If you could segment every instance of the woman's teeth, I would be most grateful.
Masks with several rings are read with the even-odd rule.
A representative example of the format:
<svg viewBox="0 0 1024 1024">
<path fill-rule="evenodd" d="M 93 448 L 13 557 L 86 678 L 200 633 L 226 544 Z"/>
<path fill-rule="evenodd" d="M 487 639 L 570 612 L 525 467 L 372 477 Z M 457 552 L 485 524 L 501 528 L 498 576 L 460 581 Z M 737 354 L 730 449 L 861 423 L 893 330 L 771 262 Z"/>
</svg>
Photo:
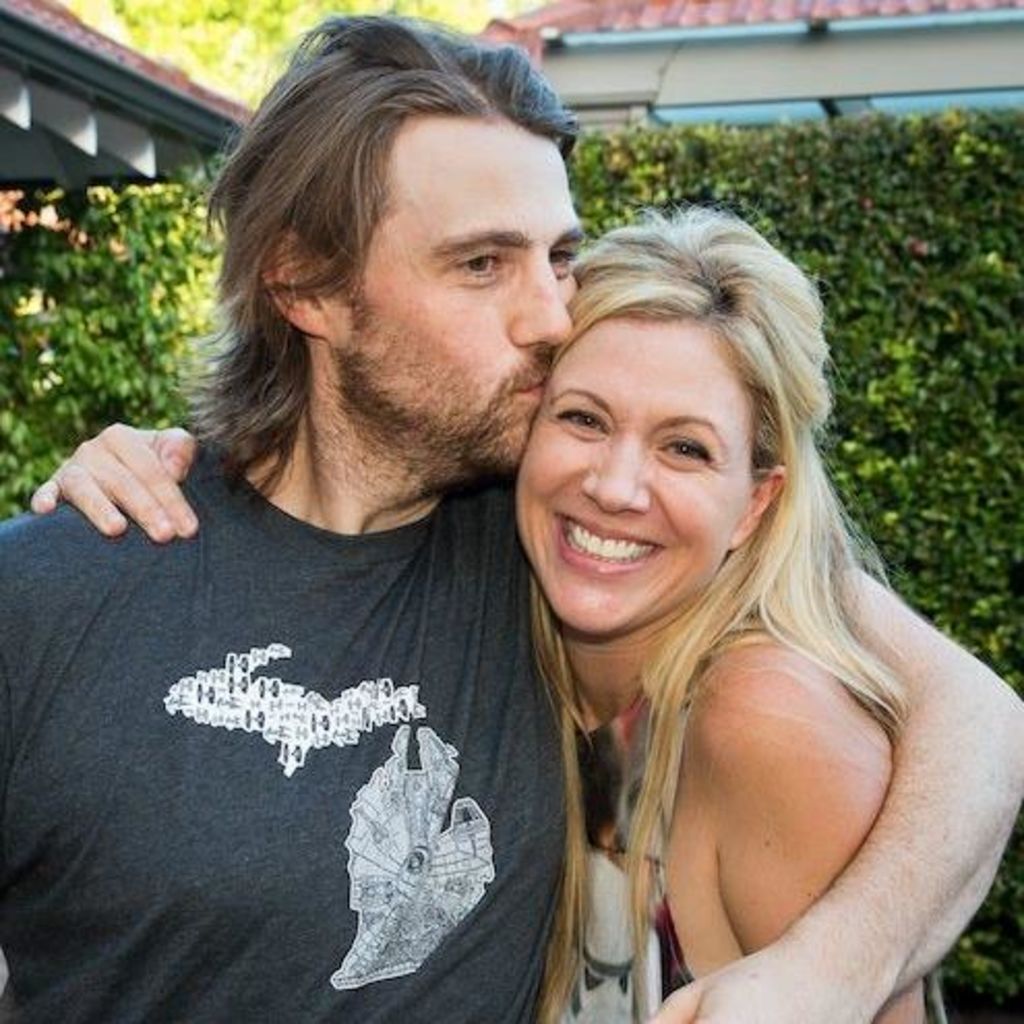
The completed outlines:
<svg viewBox="0 0 1024 1024">
<path fill-rule="evenodd" d="M 638 560 L 653 550 L 653 545 L 618 539 L 603 538 L 591 533 L 575 522 L 567 521 L 565 536 L 570 546 L 580 552 L 612 562 L 629 562 Z"/>
</svg>

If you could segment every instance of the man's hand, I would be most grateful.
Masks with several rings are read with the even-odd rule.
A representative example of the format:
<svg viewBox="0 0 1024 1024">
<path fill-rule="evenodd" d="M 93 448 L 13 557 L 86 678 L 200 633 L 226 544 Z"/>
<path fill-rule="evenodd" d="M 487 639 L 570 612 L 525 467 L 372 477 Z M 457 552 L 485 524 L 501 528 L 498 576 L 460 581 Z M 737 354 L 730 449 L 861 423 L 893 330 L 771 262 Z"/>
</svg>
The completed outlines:
<svg viewBox="0 0 1024 1024">
<path fill-rule="evenodd" d="M 807 964 L 790 955 L 778 955 L 774 945 L 736 961 L 672 994 L 652 1019 L 649 1024 L 866 1024 L 875 1014 L 863 1004 L 864 996 L 818 974 L 809 973 Z"/>
<path fill-rule="evenodd" d="M 160 431 L 138 430 L 119 423 L 105 429 L 95 438 L 80 445 L 69 459 L 33 495 L 30 508 L 38 514 L 51 513 L 62 499 L 76 506 L 100 532 L 108 536 L 120 535 L 127 527 L 126 515 L 138 523 L 152 540 L 162 542 L 195 534 L 199 523 L 177 484 L 186 477 L 196 453 L 196 440 L 185 431 L 174 428 Z"/>
</svg>

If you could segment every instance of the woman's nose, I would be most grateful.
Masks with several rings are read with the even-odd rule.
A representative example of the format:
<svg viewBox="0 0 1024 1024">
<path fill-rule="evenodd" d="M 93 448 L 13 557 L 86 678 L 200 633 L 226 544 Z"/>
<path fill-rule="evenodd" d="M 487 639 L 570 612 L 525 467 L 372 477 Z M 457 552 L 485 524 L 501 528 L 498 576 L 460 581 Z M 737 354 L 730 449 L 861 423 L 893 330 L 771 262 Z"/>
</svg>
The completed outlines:
<svg viewBox="0 0 1024 1024">
<path fill-rule="evenodd" d="M 582 487 L 584 494 L 604 510 L 610 512 L 646 512 L 650 507 L 650 493 L 647 476 L 648 468 L 646 457 L 638 445 L 626 442 L 608 447 L 598 458 L 584 478 Z"/>
</svg>

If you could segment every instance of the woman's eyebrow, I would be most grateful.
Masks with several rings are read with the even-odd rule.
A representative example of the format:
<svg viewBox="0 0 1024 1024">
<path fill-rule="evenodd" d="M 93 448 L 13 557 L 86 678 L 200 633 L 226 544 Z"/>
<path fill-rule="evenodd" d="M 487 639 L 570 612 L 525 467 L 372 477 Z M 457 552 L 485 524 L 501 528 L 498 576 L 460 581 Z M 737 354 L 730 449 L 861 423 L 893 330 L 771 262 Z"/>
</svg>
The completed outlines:
<svg viewBox="0 0 1024 1024">
<path fill-rule="evenodd" d="M 561 401 L 566 399 L 579 398 L 583 398 L 597 406 L 607 414 L 611 415 L 611 409 L 608 403 L 597 394 L 585 389 L 579 388 L 568 388 L 557 393 L 552 396 L 552 401 Z"/>
<path fill-rule="evenodd" d="M 657 429 L 661 431 L 682 428 L 695 425 L 703 426 L 711 432 L 724 449 L 729 450 L 726 442 L 712 420 L 702 416 L 686 414 L 667 418 L 657 423 Z M 610 416 L 612 412 L 610 405 L 597 394 L 584 388 L 570 387 L 551 395 L 551 403 L 560 402 L 577 398 L 582 398 L 597 406 L 603 411 Z"/>
<path fill-rule="evenodd" d="M 698 415 L 682 415 L 667 419 L 658 424 L 658 430 L 664 430 L 681 429 L 695 425 L 704 427 L 712 434 L 727 458 L 731 453 L 731 446 L 712 420 Z"/>
</svg>

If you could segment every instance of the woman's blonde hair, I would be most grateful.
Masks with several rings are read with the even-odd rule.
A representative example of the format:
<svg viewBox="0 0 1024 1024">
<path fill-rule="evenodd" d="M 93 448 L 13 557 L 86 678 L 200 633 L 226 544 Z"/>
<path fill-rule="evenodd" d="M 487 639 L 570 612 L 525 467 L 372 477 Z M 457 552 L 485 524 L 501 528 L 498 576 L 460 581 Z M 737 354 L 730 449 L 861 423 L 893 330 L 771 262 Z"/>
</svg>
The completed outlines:
<svg viewBox="0 0 1024 1024">
<path fill-rule="evenodd" d="M 639 225 L 611 231 L 584 255 L 576 268 L 580 288 L 573 303 L 574 341 L 603 320 L 694 321 L 711 330 L 723 345 L 750 398 L 753 424 L 752 471 L 755 477 L 777 466 L 785 466 L 784 487 L 748 541 L 730 554 L 705 592 L 681 607 L 655 655 L 644 668 L 640 683 L 650 708 L 646 770 L 631 827 L 627 858 L 635 980 L 639 980 L 654 896 L 649 857 L 659 858 L 675 797 L 685 713 L 707 668 L 730 646 L 766 635 L 823 665 L 893 737 L 906 714 L 901 687 L 889 671 L 858 639 L 852 608 L 854 571 L 865 566 L 880 575 L 878 561 L 857 541 L 829 479 L 816 443 L 831 409 L 821 301 L 810 279 L 747 223 L 718 210 L 686 208 L 667 218 L 651 214 Z M 559 1019 L 579 973 L 585 912 L 586 844 L 577 748 L 584 724 L 579 697 L 559 625 L 537 585 L 533 589 L 533 632 L 541 670 L 559 697 L 568 822 L 567 849 L 555 929 L 549 949 L 541 1012 L 543 1022 Z"/>
</svg>

